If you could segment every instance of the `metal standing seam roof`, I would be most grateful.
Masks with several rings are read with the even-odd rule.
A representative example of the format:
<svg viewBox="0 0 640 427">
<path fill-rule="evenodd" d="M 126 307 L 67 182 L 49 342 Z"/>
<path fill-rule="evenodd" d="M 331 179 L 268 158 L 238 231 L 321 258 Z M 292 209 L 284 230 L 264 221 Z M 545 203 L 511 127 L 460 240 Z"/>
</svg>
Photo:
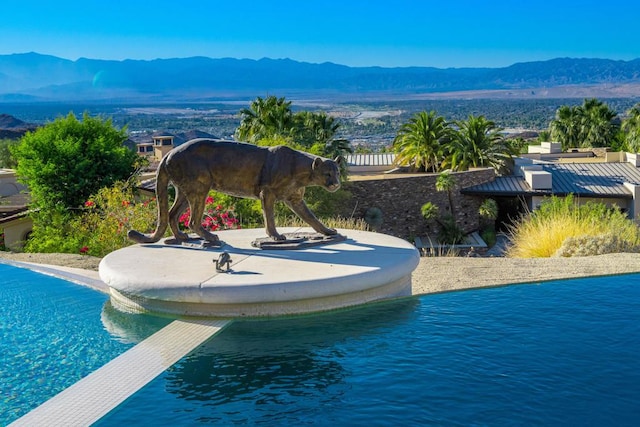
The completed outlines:
<svg viewBox="0 0 640 427">
<path fill-rule="evenodd" d="M 346 161 L 348 166 L 393 166 L 396 154 L 390 153 L 383 153 L 379 154 L 353 154 L 345 156 Z"/>
<path fill-rule="evenodd" d="M 633 198 L 630 190 L 624 186 L 625 182 L 640 185 L 640 169 L 628 163 L 573 163 L 569 164 L 541 164 L 543 170 L 552 174 L 552 190 L 533 190 L 522 176 L 513 176 L 497 177 L 494 181 L 462 189 L 463 194 L 477 194 L 503 196 L 532 195 L 563 195 L 574 194 L 578 196 L 606 198 Z"/>
</svg>

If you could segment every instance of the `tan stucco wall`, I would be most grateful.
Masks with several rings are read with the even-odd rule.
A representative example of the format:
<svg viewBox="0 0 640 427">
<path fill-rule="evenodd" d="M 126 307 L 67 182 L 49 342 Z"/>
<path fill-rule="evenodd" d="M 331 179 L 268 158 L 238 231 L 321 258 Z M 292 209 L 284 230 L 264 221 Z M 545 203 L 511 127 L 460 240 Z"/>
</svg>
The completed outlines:
<svg viewBox="0 0 640 427">
<path fill-rule="evenodd" d="M 6 248 L 12 250 L 20 250 L 28 234 L 32 229 L 32 220 L 28 217 L 23 217 L 6 223 L 0 226 L 0 232 L 4 231 L 4 239 Z"/>
</svg>

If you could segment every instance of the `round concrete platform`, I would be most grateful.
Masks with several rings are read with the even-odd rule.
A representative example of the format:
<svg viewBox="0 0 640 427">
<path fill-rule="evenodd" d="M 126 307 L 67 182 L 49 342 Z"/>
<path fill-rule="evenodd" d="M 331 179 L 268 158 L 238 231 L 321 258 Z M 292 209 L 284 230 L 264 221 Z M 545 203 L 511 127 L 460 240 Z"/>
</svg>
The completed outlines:
<svg viewBox="0 0 640 427">
<path fill-rule="evenodd" d="M 99 266 L 100 277 L 109 286 L 112 305 L 123 311 L 164 313 L 177 315 L 217 317 L 269 316 L 315 312 L 351 306 L 388 298 L 411 295 L 411 272 L 418 266 L 419 254 L 416 248 L 408 242 L 388 235 L 354 230 L 339 230 L 347 239 L 341 242 L 296 250 L 259 249 L 252 247 L 251 242 L 265 235 L 264 229 L 224 230 L 216 234 L 225 244 L 219 248 L 202 248 L 156 244 L 135 245 L 115 251 L 104 257 Z M 230 271 L 217 272 L 215 262 L 223 252 L 227 252 L 231 257 Z M 280 228 L 279 232 L 312 232 L 312 229 Z"/>
</svg>

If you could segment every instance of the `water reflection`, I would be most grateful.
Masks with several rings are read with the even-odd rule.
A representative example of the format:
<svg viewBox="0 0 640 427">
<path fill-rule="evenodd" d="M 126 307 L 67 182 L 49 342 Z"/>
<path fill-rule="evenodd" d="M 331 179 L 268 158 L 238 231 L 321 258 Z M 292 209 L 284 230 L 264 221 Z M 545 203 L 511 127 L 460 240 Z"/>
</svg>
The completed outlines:
<svg viewBox="0 0 640 427">
<path fill-rule="evenodd" d="M 104 328 L 118 341 L 125 344 L 136 344 L 142 341 L 173 321 L 173 319 L 141 314 L 125 313 L 113 307 L 108 299 L 101 310 L 101 320 Z"/>
<path fill-rule="evenodd" d="M 412 319 L 419 301 L 415 299 L 405 299 L 355 309 L 312 316 L 256 321 L 237 321 L 168 370 L 165 376 L 166 390 L 183 399 L 201 401 L 209 405 L 216 405 L 255 398 L 256 404 L 275 403 L 282 404 L 299 402 L 300 397 L 305 396 L 331 399 L 343 393 L 340 389 L 345 373 L 340 361 L 346 357 L 336 344 L 368 335 L 379 333 L 381 329 L 391 329 Z M 331 387 L 331 394 L 325 393 Z"/>
</svg>

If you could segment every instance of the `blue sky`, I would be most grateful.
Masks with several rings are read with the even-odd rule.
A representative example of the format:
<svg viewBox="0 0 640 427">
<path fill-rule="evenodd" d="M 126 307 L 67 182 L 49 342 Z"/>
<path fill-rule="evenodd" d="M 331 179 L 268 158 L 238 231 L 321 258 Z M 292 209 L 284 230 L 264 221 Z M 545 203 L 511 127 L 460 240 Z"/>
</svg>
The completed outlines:
<svg viewBox="0 0 640 427">
<path fill-rule="evenodd" d="M 61 2 L 24 0 L 3 2 L 0 29 L 0 55 L 35 51 L 74 60 L 80 57 L 99 59 L 147 59 L 198 56 L 248 58 L 287 58 L 314 63 L 329 62 L 354 66 L 502 67 L 515 63 L 563 57 L 607 58 L 628 60 L 640 57 L 640 4 L 637 0 L 583 1 L 542 0 L 530 1 L 490 0 L 486 1 L 418 0 L 363 1 L 359 0 L 287 1 L 128 0 L 124 2 L 66 0 Z"/>
</svg>

